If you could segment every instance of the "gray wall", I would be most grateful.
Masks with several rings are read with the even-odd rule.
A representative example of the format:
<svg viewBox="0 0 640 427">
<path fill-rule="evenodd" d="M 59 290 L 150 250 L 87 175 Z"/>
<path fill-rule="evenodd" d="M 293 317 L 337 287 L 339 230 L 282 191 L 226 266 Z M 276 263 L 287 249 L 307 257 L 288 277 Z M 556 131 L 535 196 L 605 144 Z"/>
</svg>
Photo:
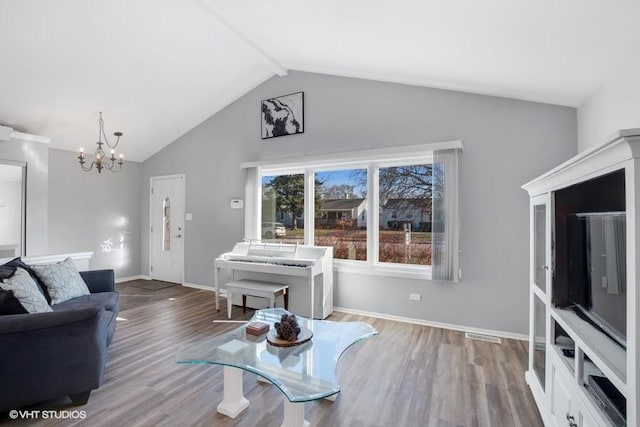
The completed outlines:
<svg viewBox="0 0 640 427">
<path fill-rule="evenodd" d="M 82 171 L 77 161 L 76 153 L 55 149 L 49 149 L 49 162 L 48 253 L 61 253 L 93 251 L 94 253 L 89 265 L 91 269 L 114 268 L 118 278 L 140 275 L 140 229 L 139 224 L 142 175 L 142 164 L 133 162 L 126 162 L 119 173 L 104 171 L 99 175 L 95 170 L 88 173 Z M 104 245 L 110 238 L 112 245 Z"/>
<path fill-rule="evenodd" d="M 26 254 L 31 256 L 47 254 L 48 244 L 48 218 L 47 214 L 48 208 L 48 163 L 49 149 L 47 144 L 31 142 L 15 139 L 0 142 L 0 159 L 23 162 L 27 162 L 27 196 L 26 205 L 27 209 L 26 222 Z"/>
<path fill-rule="evenodd" d="M 285 78 L 274 77 L 210 118 L 146 161 L 143 166 L 141 229 L 148 230 L 149 177 L 179 173 L 186 173 L 186 212 L 193 212 L 193 221 L 186 223 L 186 245 L 185 282 L 213 286 L 213 259 L 243 237 L 243 211 L 229 209 L 229 199 L 244 196 L 243 175 L 240 162 L 408 145 L 457 139 L 463 140 L 465 148 L 462 158 L 462 226 L 461 239 L 463 279 L 456 284 L 354 274 L 338 274 L 336 278 L 335 306 L 439 322 L 525 334 L 528 322 L 528 198 L 521 185 L 575 154 L 577 145 L 575 109 L 487 96 L 291 71 Z M 262 141 L 260 137 L 260 100 L 297 91 L 305 91 L 305 134 Z M 141 272 L 148 275 L 148 236 L 142 236 Z M 422 302 L 408 302 L 409 292 L 422 294 Z"/>
</svg>

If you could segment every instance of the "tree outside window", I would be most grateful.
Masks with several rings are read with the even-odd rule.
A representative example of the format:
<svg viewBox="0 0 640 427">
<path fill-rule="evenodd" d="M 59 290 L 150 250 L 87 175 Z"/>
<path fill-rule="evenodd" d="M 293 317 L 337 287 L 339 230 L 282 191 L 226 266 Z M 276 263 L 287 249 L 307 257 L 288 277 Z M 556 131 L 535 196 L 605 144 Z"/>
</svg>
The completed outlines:
<svg viewBox="0 0 640 427">
<path fill-rule="evenodd" d="M 305 183 L 304 174 L 290 174 L 286 175 L 263 176 L 262 181 L 262 241 L 276 241 L 288 243 L 304 243 L 304 219 L 305 193 L 304 189 Z M 316 212 L 320 201 L 319 196 L 316 191 Z M 320 186 L 321 182 L 316 180 L 316 189 Z"/>
<path fill-rule="evenodd" d="M 379 262 L 424 265 L 431 265 L 432 243 L 431 237 L 432 185 L 432 164 L 407 165 L 379 168 Z"/>
</svg>

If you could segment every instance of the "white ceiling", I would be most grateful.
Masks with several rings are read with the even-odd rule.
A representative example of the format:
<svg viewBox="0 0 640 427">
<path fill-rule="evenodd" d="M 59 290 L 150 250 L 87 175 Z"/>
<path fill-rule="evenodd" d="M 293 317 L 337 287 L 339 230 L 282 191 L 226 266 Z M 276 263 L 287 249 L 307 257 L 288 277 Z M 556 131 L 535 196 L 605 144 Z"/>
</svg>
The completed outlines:
<svg viewBox="0 0 640 427">
<path fill-rule="evenodd" d="M 640 59 L 639 0 L 409 0 L 320 0 L 0 0 L 0 122 L 24 132 L 52 137 L 51 146 L 64 149 L 93 151 L 98 133 L 98 112 L 103 111 L 107 136 L 118 130 L 124 133 L 119 147 L 129 160 L 142 161 L 271 76 L 291 69 L 459 90 L 572 106 L 579 106 L 619 69 Z"/>
</svg>

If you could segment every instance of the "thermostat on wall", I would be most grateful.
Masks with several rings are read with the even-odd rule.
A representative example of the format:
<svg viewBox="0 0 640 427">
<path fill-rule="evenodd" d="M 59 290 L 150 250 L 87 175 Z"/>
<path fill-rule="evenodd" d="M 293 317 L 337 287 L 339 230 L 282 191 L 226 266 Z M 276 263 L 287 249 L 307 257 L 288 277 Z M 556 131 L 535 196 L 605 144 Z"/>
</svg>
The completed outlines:
<svg viewBox="0 0 640 427">
<path fill-rule="evenodd" d="M 243 200 L 241 199 L 232 199 L 230 203 L 230 207 L 233 209 L 242 209 L 243 207 Z"/>
</svg>

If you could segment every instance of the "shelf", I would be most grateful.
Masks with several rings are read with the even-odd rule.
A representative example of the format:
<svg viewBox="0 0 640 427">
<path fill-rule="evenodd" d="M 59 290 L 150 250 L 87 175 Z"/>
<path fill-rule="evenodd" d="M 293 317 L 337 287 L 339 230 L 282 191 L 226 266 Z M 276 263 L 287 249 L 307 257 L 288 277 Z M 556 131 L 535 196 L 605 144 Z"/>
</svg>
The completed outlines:
<svg viewBox="0 0 640 427">
<path fill-rule="evenodd" d="M 563 351 L 564 349 L 576 351 L 576 347 L 575 342 L 564 329 L 561 325 L 552 318 L 552 336 L 551 342 L 552 346 L 559 356 L 561 360 L 563 360 L 572 374 L 575 372 L 575 357 L 569 357 L 564 355 Z"/>
<path fill-rule="evenodd" d="M 551 308 L 551 313 L 554 318 L 572 337 L 580 348 L 624 395 L 628 395 L 627 388 L 626 350 L 613 341 L 612 339 L 581 318 L 574 311 Z"/>
<path fill-rule="evenodd" d="M 569 373 L 570 373 L 572 377 L 575 370 L 575 357 L 568 357 L 563 354 L 562 350 L 566 348 L 569 349 L 575 350 L 575 348 L 567 347 L 556 345 L 551 345 L 559 360 L 561 360 L 566 367 Z"/>
</svg>

